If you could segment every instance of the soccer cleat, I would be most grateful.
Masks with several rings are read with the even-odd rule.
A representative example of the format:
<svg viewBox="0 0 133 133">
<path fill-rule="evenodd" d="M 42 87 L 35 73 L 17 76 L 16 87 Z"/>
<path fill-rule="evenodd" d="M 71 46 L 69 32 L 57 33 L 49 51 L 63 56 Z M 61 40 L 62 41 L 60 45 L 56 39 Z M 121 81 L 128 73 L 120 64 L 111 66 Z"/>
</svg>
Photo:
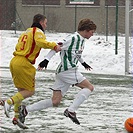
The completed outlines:
<svg viewBox="0 0 133 133">
<path fill-rule="evenodd" d="M 0 105 L 3 106 L 4 106 L 5 101 L 4 100 L 0 100 Z"/>
<path fill-rule="evenodd" d="M 26 106 L 25 105 L 21 105 L 19 108 L 19 117 L 18 117 L 21 122 L 24 123 L 25 121 L 25 117 L 26 117 L 28 113 L 26 109 Z"/>
<path fill-rule="evenodd" d="M 13 118 L 12 122 L 13 124 L 18 126 L 23 129 L 28 129 L 28 127 L 18 119 L 17 118 Z"/>
<path fill-rule="evenodd" d="M 5 115 L 9 118 L 10 117 L 9 114 L 11 107 L 12 106 L 8 104 L 6 100 L 4 103 L 4 107 Z"/>
<path fill-rule="evenodd" d="M 69 112 L 67 108 L 64 112 L 64 114 L 65 116 L 70 118 L 74 123 L 80 125 L 80 123 L 76 117 L 76 113 L 74 112 Z"/>
</svg>

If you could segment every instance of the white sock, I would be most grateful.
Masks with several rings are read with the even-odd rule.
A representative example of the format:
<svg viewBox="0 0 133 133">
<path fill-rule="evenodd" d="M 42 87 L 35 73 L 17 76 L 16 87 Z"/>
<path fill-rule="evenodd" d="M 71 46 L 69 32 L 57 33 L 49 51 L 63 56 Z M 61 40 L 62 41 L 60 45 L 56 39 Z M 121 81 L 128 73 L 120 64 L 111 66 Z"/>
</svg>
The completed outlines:
<svg viewBox="0 0 133 133">
<path fill-rule="evenodd" d="M 79 92 L 73 102 L 68 108 L 68 111 L 72 112 L 76 112 L 74 111 L 77 110 L 80 105 L 87 99 L 88 99 L 89 96 L 91 92 L 92 91 L 87 88 L 84 88 L 80 91 Z"/>
<path fill-rule="evenodd" d="M 26 108 L 27 112 L 30 112 L 42 110 L 50 107 L 53 107 L 52 99 L 45 99 L 47 100 L 42 100 L 33 104 L 27 106 Z"/>
</svg>

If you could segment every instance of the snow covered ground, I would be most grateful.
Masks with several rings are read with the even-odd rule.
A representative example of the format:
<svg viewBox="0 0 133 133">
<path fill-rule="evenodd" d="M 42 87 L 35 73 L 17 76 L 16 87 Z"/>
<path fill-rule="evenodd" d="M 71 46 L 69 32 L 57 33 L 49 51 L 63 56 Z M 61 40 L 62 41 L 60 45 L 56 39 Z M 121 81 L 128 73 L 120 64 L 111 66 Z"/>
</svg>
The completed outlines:
<svg viewBox="0 0 133 133">
<path fill-rule="evenodd" d="M 87 74 L 86 72 L 85 77 L 89 79 L 91 83 L 93 83 L 95 87 L 95 90 L 83 104 L 79 108 L 76 112 L 81 125 L 76 125 L 68 118 L 63 115 L 64 110 L 69 107 L 73 100 L 73 99 L 79 90 L 77 87 L 70 87 L 70 89 L 61 102 L 59 107 L 44 109 L 40 111 L 30 112 L 26 118 L 25 124 L 27 125 L 29 129 L 23 130 L 18 127 L 13 125 L 12 120 L 14 115 L 12 107 L 10 114 L 10 118 L 8 118 L 4 115 L 4 111 L 2 106 L 0 106 L 0 133 L 32 133 L 30 132 L 39 133 L 127 133 L 124 127 L 124 123 L 126 119 L 133 116 L 133 101 L 131 79 L 133 79 L 129 76 L 116 75 L 116 76 L 109 75 L 105 75 Z M 46 99 L 51 97 L 52 92 L 49 88 L 53 85 L 55 76 L 53 72 L 37 72 L 36 79 L 36 90 L 35 94 L 31 97 L 24 100 L 22 104 L 28 105 L 37 102 L 37 101 Z M 2 76 L 0 76 L 1 86 L 0 94 L 2 98 L 6 98 L 12 96 L 16 91 L 12 82 L 12 81 L 9 69 L 5 68 L 0 68 L 0 71 L 2 71 Z"/>
<path fill-rule="evenodd" d="M 30 113 L 27 115 L 25 124 L 30 128 L 26 130 L 23 130 L 12 124 L 13 110 L 11 112 L 11 118 L 7 118 L 4 114 L 3 107 L 0 106 L 0 133 L 29 133 L 33 132 L 38 133 L 85 133 L 127 133 L 124 128 L 124 121 L 129 117 L 133 116 L 133 106 L 132 83 L 132 77 L 128 76 L 124 76 L 125 74 L 125 37 L 118 37 L 118 53 L 119 54 L 115 55 L 115 36 L 109 36 L 107 42 L 105 36 L 95 35 L 88 40 L 86 40 L 86 44 L 85 49 L 83 53 L 83 57 L 86 62 L 94 69 L 88 72 L 79 64 L 79 68 L 85 75 L 95 86 L 95 90 L 90 96 L 88 100 L 83 103 L 77 112 L 77 116 L 82 125 L 79 126 L 77 125 L 63 115 L 64 110 L 70 105 L 75 95 L 77 94 L 78 90 L 77 88 L 71 88 L 67 94 L 63 99 L 59 108 L 51 108 L 47 109 L 37 112 Z M 13 84 L 9 69 L 8 69 L 10 61 L 13 56 L 12 54 L 15 48 L 18 38 L 21 33 L 19 30 L 15 35 L 13 31 L 0 31 L 0 88 L 0 97 L 5 98 L 12 96 L 16 91 Z M 50 88 L 54 81 L 55 76 L 53 72 L 37 72 L 36 79 L 36 91 L 35 95 L 23 101 L 27 105 L 43 99 L 51 97 L 52 93 L 48 88 Z M 69 33 L 50 33 L 46 32 L 47 40 L 59 42 L 66 37 Z M 59 62 L 59 54 L 56 54 L 51 60 L 48 66 L 48 69 L 55 70 Z M 35 67 L 37 67 L 38 63 L 42 60 L 49 50 L 42 50 L 36 62 Z M 107 75 L 101 75 L 105 73 Z M 109 75 L 113 73 L 115 75 Z"/>
<path fill-rule="evenodd" d="M 109 36 L 107 42 L 105 36 L 98 35 L 94 35 L 88 40 L 86 40 L 85 51 L 84 49 L 83 56 L 84 60 L 94 69 L 89 73 L 111 74 L 124 75 L 125 73 L 125 38 L 123 37 L 118 37 L 118 53 L 116 56 L 115 51 L 115 36 Z M 21 33 L 21 31 L 17 31 L 15 35 L 15 32 L 13 31 L 2 31 L 4 30 L 0 31 L 0 54 L 1 52 L 0 66 L 4 67 L 8 67 L 10 61 L 13 56 L 12 54 L 15 48 L 18 38 Z M 52 41 L 58 42 L 63 40 L 69 33 L 50 33 L 46 32 L 46 34 L 47 40 Z M 59 62 L 60 58 L 58 52 L 51 60 L 49 64 L 47 69 L 50 69 L 55 70 Z M 48 52 L 50 50 L 42 49 L 40 54 L 36 61 L 35 67 L 37 67 L 39 62 L 44 59 L 44 57 Z M 84 68 L 84 67 L 79 64 L 79 69 L 83 72 L 87 72 Z"/>
</svg>

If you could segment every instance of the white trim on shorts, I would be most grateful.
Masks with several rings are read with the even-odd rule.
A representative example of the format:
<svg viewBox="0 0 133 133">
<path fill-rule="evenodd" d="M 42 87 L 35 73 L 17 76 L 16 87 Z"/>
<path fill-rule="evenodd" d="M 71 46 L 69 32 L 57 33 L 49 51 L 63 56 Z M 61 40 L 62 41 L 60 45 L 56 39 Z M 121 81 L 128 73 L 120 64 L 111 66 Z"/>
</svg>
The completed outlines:
<svg viewBox="0 0 133 133">
<path fill-rule="evenodd" d="M 75 85 L 75 84 L 80 83 L 84 80 L 87 79 L 80 73 L 82 72 L 79 72 L 77 68 L 72 68 L 74 69 L 69 69 L 69 70 L 58 73 L 56 76 L 55 82 L 52 88 L 54 90 L 60 90 L 63 96 L 65 95 L 71 85 Z"/>
</svg>

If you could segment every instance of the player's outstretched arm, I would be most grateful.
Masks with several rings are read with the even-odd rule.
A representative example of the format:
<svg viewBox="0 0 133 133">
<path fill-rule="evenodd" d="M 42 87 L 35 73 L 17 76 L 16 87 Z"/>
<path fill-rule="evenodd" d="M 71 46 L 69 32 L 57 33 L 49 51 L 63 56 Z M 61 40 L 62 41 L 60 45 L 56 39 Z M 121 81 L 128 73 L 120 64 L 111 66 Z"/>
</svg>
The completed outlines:
<svg viewBox="0 0 133 133">
<path fill-rule="evenodd" d="M 48 64 L 50 60 L 56 53 L 57 52 L 61 51 L 61 47 L 63 43 L 61 42 L 57 43 L 59 45 L 55 45 L 57 46 L 53 49 L 55 50 L 50 50 L 50 51 L 46 56 L 44 60 L 40 62 L 38 66 L 38 70 L 42 70 L 44 67 L 46 69 Z"/>
<path fill-rule="evenodd" d="M 50 50 L 50 51 L 46 56 L 44 60 L 39 63 L 37 71 L 38 70 L 42 70 L 44 67 L 46 69 L 50 59 L 55 55 L 56 51 L 54 50 Z"/>
</svg>

